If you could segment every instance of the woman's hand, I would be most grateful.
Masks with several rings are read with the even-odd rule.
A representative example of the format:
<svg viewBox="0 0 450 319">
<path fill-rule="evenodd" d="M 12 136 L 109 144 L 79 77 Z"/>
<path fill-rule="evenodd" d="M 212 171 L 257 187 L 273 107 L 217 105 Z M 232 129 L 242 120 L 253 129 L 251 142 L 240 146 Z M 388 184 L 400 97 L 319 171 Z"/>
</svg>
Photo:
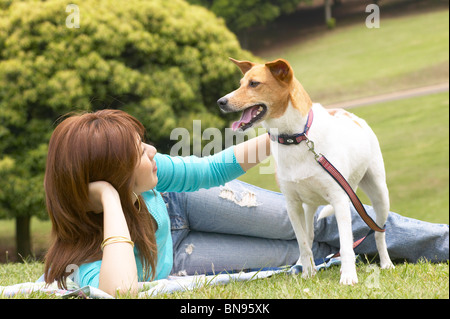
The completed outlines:
<svg viewBox="0 0 450 319">
<path fill-rule="evenodd" d="M 103 181 L 97 181 L 89 183 L 89 200 L 90 202 L 88 206 L 88 211 L 91 211 L 95 213 L 100 213 L 104 211 L 104 204 L 106 199 L 110 196 L 114 196 L 118 194 L 116 190 L 110 183 Z"/>
<path fill-rule="evenodd" d="M 269 134 L 265 133 L 240 144 L 236 145 L 234 149 L 235 156 L 238 162 L 241 166 L 244 171 L 247 171 L 265 159 L 270 155 L 270 141 Z"/>
</svg>

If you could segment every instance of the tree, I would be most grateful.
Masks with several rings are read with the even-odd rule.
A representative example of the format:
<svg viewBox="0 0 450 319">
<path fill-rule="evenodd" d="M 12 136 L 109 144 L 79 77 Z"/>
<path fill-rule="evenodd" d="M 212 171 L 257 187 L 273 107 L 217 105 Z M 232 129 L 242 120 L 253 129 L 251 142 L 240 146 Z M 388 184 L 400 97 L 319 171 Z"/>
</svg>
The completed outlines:
<svg viewBox="0 0 450 319">
<path fill-rule="evenodd" d="M 235 32 L 239 32 L 254 26 L 259 26 L 264 25 L 278 17 L 282 14 L 288 14 L 293 12 L 297 7 L 299 3 L 304 2 L 310 3 L 312 0 L 188 0 L 189 3 L 201 5 L 209 9 L 219 16 L 224 18 L 229 29 Z"/>
<path fill-rule="evenodd" d="M 147 129 L 149 138 L 162 151 L 167 151 L 175 141 L 169 141 L 170 132 L 186 119 L 200 119 L 204 127 L 224 128 L 227 122 L 216 106 L 216 99 L 235 88 L 241 75 L 228 60 L 229 56 L 245 59 L 254 59 L 250 53 L 242 50 L 234 34 L 228 31 L 223 21 L 204 8 L 190 5 L 181 0 L 166 1 L 162 0 L 84 0 L 68 7 L 65 1 L 13 0 L 0 4 L 0 218 L 17 218 L 18 251 L 23 255 L 30 254 L 29 221 L 31 216 L 46 217 L 44 201 L 43 180 L 48 140 L 60 116 L 73 111 L 88 111 L 106 108 L 122 109 L 137 117 Z"/>
</svg>

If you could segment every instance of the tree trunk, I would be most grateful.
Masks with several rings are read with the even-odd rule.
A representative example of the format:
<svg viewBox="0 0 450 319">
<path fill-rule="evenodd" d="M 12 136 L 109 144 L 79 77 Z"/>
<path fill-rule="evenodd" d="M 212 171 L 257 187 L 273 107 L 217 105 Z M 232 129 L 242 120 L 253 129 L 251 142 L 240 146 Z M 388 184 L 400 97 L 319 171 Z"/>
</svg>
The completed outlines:
<svg viewBox="0 0 450 319">
<path fill-rule="evenodd" d="M 334 29 L 336 25 L 336 19 L 332 17 L 332 5 L 331 0 L 325 0 L 325 22 L 328 28 L 330 29 Z"/>
<path fill-rule="evenodd" d="M 16 218 L 16 251 L 19 261 L 27 260 L 25 259 L 32 255 L 31 246 L 30 224 L 31 218 L 30 216 L 21 216 Z"/>
<path fill-rule="evenodd" d="M 329 0 L 325 0 L 325 23 L 327 23 L 327 25 L 332 17 L 331 1 Z"/>
</svg>

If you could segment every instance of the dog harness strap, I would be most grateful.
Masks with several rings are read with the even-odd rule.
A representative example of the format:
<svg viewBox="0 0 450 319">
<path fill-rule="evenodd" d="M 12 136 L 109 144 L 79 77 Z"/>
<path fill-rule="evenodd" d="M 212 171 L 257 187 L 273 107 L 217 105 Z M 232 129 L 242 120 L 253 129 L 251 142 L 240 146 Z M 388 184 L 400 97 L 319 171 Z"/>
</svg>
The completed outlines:
<svg viewBox="0 0 450 319">
<path fill-rule="evenodd" d="M 317 161 L 333 178 L 342 188 L 346 192 L 359 215 L 372 230 L 380 232 L 385 232 L 385 228 L 380 228 L 375 222 L 367 213 L 363 205 L 356 194 L 351 187 L 347 181 L 333 165 L 321 154 Z"/>
<path fill-rule="evenodd" d="M 310 128 L 312 124 L 313 120 L 313 112 L 311 108 L 308 114 L 307 121 L 307 122 L 305 126 L 304 131 L 301 133 L 289 135 L 290 134 L 281 134 L 277 136 L 274 135 L 269 132 L 271 131 L 268 132 L 269 136 L 272 141 L 276 141 L 281 144 L 286 145 L 296 145 L 301 143 L 302 141 L 307 139 L 306 135 Z"/>
</svg>

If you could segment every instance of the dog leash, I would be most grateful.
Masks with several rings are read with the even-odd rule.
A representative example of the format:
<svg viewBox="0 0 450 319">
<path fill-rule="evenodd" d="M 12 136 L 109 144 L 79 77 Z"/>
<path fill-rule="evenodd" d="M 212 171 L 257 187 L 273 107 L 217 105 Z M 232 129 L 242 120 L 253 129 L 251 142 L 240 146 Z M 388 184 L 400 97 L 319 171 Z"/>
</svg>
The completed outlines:
<svg viewBox="0 0 450 319">
<path fill-rule="evenodd" d="M 353 205 L 360 216 L 364 221 L 372 230 L 380 232 L 385 232 L 385 225 L 383 228 L 379 227 L 376 223 L 368 214 L 363 205 L 354 191 L 347 181 L 342 175 L 326 158 L 323 154 L 317 154 L 314 149 L 314 142 L 307 137 L 305 141 L 308 148 L 314 155 L 315 159 L 319 164 L 338 184 L 344 191 L 348 196 Z"/>
<path fill-rule="evenodd" d="M 368 214 L 360 200 L 347 181 L 342 175 L 326 158 L 323 154 L 317 154 L 314 149 L 314 142 L 306 138 L 306 144 L 309 149 L 314 155 L 315 159 L 324 170 L 333 178 L 349 197 L 358 214 L 369 227 L 370 229 L 368 233 L 363 237 L 353 243 L 353 249 L 357 248 L 367 237 L 376 231 L 381 232 L 385 232 L 385 224 L 383 228 L 379 227 L 376 223 Z M 339 251 L 333 255 L 327 258 L 327 260 L 340 256 Z"/>
<path fill-rule="evenodd" d="M 307 137 L 305 141 L 308 148 L 314 155 L 315 159 L 318 163 L 338 184 L 342 188 L 349 198 L 356 210 L 359 215 L 363 220 L 370 228 L 369 232 L 363 237 L 353 243 L 353 249 L 355 249 L 364 242 L 367 237 L 376 231 L 381 232 L 385 232 L 385 226 L 381 229 L 376 223 L 368 214 L 360 200 L 347 181 L 342 175 L 326 158 L 323 154 L 317 154 L 314 149 L 314 142 Z M 330 259 L 335 258 L 340 256 L 340 252 L 339 252 L 327 257 L 325 261 L 328 262 Z"/>
</svg>

